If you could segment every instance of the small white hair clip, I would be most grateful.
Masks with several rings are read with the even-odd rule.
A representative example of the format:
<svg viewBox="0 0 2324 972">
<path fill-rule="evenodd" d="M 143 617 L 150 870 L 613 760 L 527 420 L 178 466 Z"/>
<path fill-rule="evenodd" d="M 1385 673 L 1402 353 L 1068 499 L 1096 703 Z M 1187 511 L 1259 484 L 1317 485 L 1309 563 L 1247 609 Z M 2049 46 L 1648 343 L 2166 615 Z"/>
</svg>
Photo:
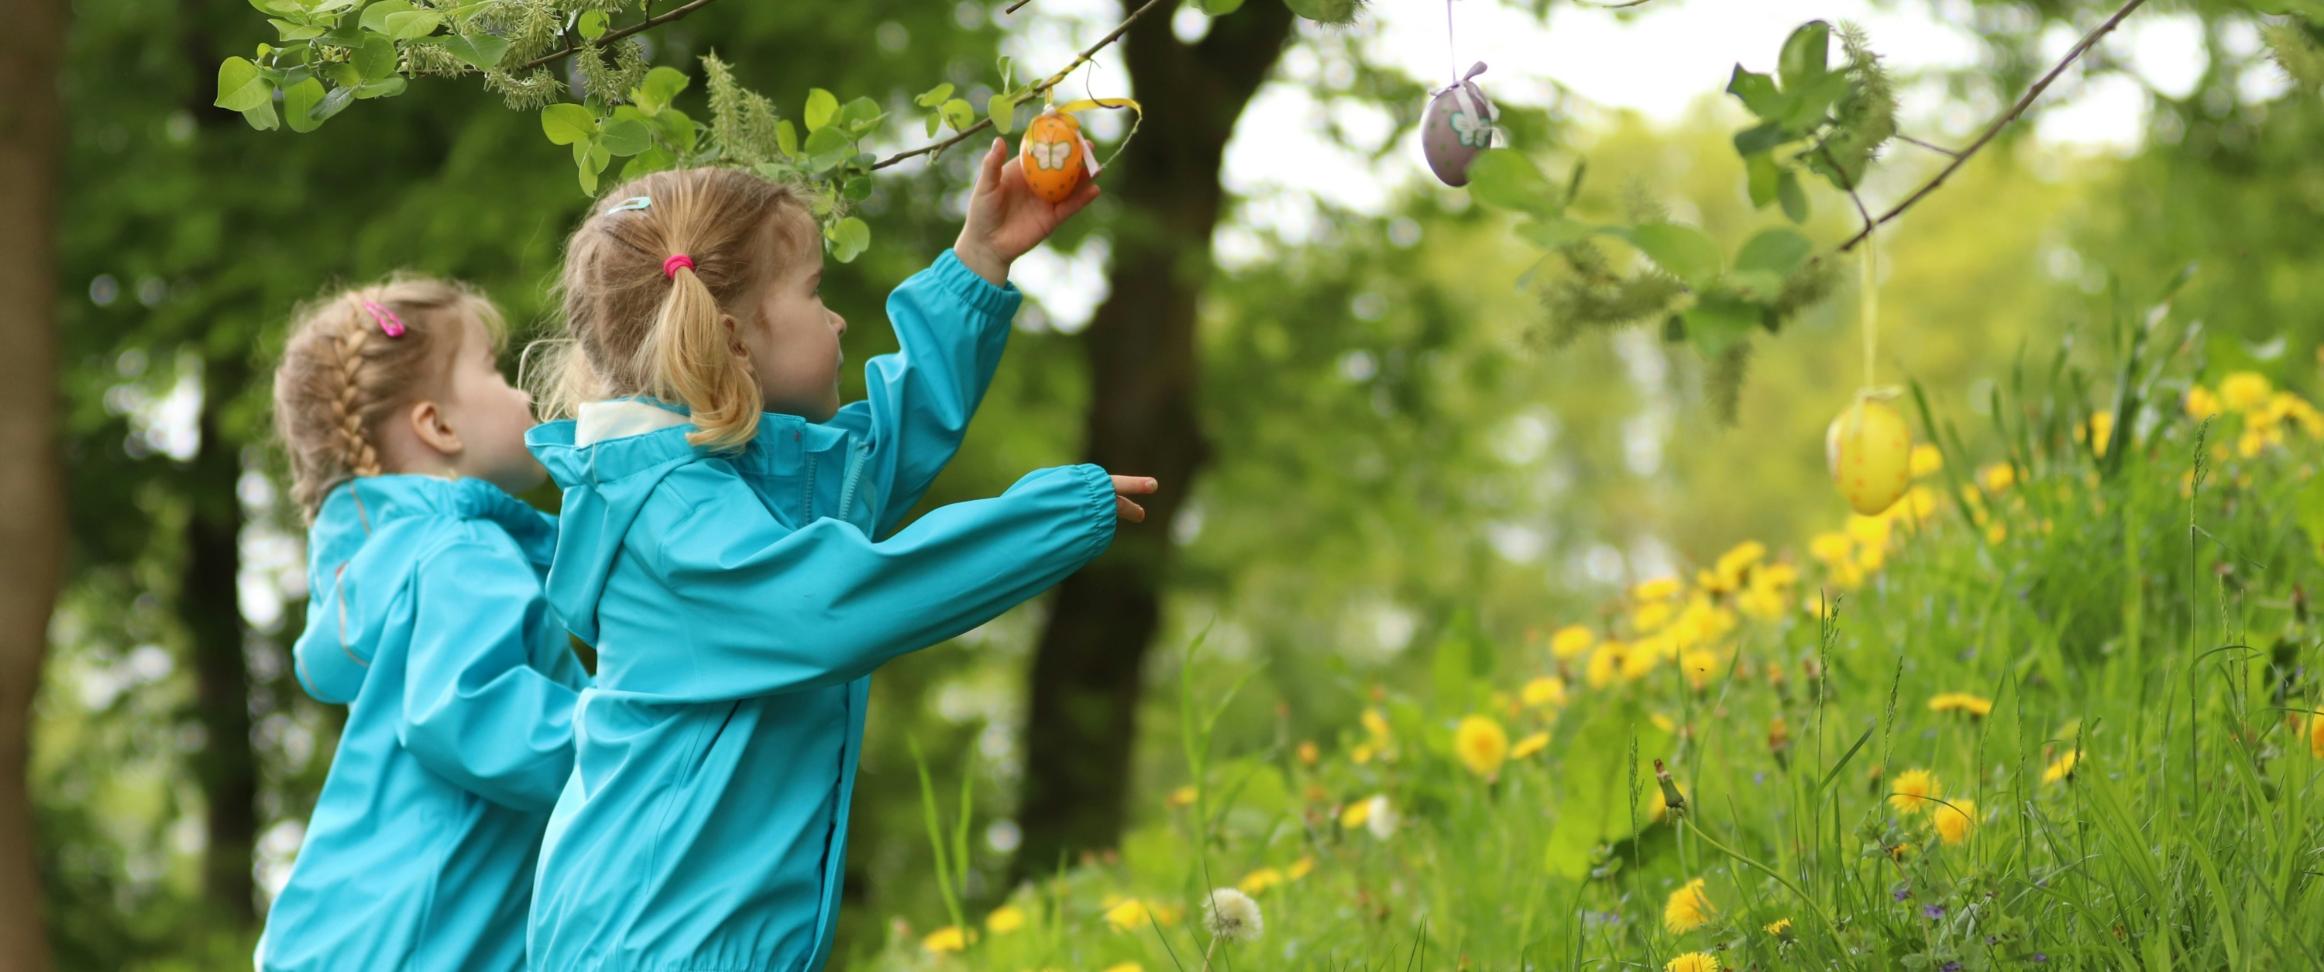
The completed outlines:
<svg viewBox="0 0 2324 972">
<path fill-rule="evenodd" d="M 641 195 L 627 198 L 603 210 L 601 214 L 610 214 L 614 212 L 644 210 L 650 207 L 651 203 L 650 197 Z"/>
</svg>

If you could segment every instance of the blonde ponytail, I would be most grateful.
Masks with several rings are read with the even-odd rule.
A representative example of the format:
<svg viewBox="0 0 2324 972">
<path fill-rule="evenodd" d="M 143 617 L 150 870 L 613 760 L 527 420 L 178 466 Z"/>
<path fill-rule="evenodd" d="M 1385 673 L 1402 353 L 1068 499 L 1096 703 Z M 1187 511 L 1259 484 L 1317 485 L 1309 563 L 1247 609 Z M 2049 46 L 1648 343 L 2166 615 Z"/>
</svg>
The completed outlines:
<svg viewBox="0 0 2324 972">
<path fill-rule="evenodd" d="M 788 218 L 775 229 L 797 234 L 815 226 L 802 192 L 741 169 L 707 167 L 652 173 L 613 191 L 610 197 L 623 200 L 592 215 L 571 236 L 561 283 L 566 335 L 536 346 L 542 361 L 536 393 L 547 418 L 574 418 L 582 402 L 638 394 L 686 405 L 695 428 L 688 442 L 715 450 L 737 450 L 755 435 L 763 404 L 761 389 L 723 321 L 749 317 L 751 289 L 783 256 L 764 245 L 769 219 Z"/>
</svg>

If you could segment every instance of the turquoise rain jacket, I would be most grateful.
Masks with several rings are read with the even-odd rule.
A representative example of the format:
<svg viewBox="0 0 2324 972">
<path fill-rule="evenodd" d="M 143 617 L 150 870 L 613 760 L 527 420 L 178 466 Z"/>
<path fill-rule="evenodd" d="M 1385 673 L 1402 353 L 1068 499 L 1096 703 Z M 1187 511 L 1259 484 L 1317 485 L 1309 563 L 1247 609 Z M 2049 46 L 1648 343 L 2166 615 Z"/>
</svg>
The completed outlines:
<svg viewBox="0 0 2324 972">
<path fill-rule="evenodd" d="M 483 480 L 394 475 L 354 479 L 330 492 L 310 532 L 308 621 L 293 650 L 297 681 L 317 700 L 349 707 L 345 728 L 286 885 L 272 905 L 256 959 L 265 970 L 510 970 L 524 968 L 524 925 L 541 833 L 573 761 L 571 716 L 586 676 L 541 588 L 555 540 L 555 521 Z"/>
<path fill-rule="evenodd" d="M 1020 293 L 983 281 L 948 252 L 892 293 L 887 308 L 902 350 L 867 362 L 868 395 L 823 424 L 770 412 L 740 452 L 712 453 L 686 443 L 692 427 L 678 411 L 636 399 L 591 404 L 577 420 L 544 424 L 528 440 L 565 492 L 549 597 L 577 635 L 596 646 L 600 667 L 576 718 L 577 764 L 550 820 L 530 922 L 529 955 L 537 970 L 819 970 L 831 954 L 851 796 L 864 726 L 869 673 L 893 657 L 950 639 L 1033 597 L 1097 556 L 1113 539 L 1116 500 L 1107 473 L 1089 464 L 1032 472 L 999 497 L 941 507 L 888 536 L 954 451 L 1000 359 Z"/>
</svg>

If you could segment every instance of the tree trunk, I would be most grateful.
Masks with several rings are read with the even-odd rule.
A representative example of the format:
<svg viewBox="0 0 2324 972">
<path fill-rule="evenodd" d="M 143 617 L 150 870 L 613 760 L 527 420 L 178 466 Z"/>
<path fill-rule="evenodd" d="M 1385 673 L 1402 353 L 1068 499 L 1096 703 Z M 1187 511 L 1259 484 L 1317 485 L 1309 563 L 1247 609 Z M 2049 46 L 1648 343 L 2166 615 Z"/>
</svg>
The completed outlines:
<svg viewBox="0 0 2324 972">
<path fill-rule="evenodd" d="M 1142 19 L 1120 41 L 1136 92 L 1147 98 L 1167 98 L 1173 109 L 1150 116 L 1118 161 L 1120 174 L 1106 184 L 1126 210 L 1111 254 L 1110 291 L 1084 338 L 1092 390 L 1084 454 L 1113 473 L 1156 476 L 1163 491 L 1146 503 L 1148 521 L 1123 528 L 1109 553 L 1062 584 L 1033 661 L 1026 739 L 1027 764 L 1020 813 L 1025 842 L 1013 865 L 1017 880 L 1047 874 L 1063 857 L 1115 845 L 1123 829 L 1143 663 L 1160 623 L 1160 593 L 1172 560 L 1171 528 L 1209 455 L 1195 407 L 1199 373 L 1195 326 L 1200 296 L 1211 269 L 1211 238 L 1224 201 L 1218 168 L 1236 120 L 1286 45 L 1294 17 L 1282 2 L 1255 2 L 1213 23 L 1210 34 L 1193 46 L 1179 42 L 1164 18 Z"/>
<path fill-rule="evenodd" d="M 0 92 L 0 186 L 7 186 L 12 198 L 0 208 L 0 369 L 0 509 L 0 638 L 0 916 L 0 971 L 45 970 L 48 962 L 28 773 L 32 703 L 46 651 L 49 621 L 61 583 L 65 516 L 58 429 L 55 326 L 57 206 L 63 139 L 59 77 L 65 43 L 66 0 L 0 0 Z"/>
<path fill-rule="evenodd" d="M 198 420 L 200 447 L 188 468 L 184 491 L 192 503 L 186 526 L 187 564 L 177 608 L 187 628 L 196 692 L 196 719 L 205 732 L 205 746 L 193 757 L 207 812 L 202 887 L 211 906 L 236 927 L 253 928 L 257 923 L 253 861 L 258 825 L 258 768 L 251 735 L 250 681 L 245 652 L 249 632 L 238 607 L 239 533 L 244 521 L 236 485 L 242 470 L 238 446 L 221 431 L 220 416 L 234 391 L 248 381 L 247 368 L 237 363 L 213 363 L 203 374 L 203 398 Z"/>
</svg>

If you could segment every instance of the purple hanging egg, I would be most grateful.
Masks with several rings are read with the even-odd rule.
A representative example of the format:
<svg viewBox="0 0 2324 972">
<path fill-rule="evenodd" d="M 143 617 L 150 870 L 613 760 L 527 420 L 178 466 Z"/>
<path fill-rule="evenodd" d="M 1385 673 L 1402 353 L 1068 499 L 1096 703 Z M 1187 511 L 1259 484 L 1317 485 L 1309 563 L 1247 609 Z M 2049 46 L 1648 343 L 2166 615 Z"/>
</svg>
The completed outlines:
<svg viewBox="0 0 2324 972">
<path fill-rule="evenodd" d="M 1434 93 L 1426 111 L 1421 129 L 1424 155 L 1433 173 L 1448 186 L 1459 187 L 1466 185 L 1468 168 L 1478 153 L 1491 146 L 1497 112 L 1472 79 L 1486 70 L 1484 62 L 1477 62 L 1457 83 Z"/>
</svg>

